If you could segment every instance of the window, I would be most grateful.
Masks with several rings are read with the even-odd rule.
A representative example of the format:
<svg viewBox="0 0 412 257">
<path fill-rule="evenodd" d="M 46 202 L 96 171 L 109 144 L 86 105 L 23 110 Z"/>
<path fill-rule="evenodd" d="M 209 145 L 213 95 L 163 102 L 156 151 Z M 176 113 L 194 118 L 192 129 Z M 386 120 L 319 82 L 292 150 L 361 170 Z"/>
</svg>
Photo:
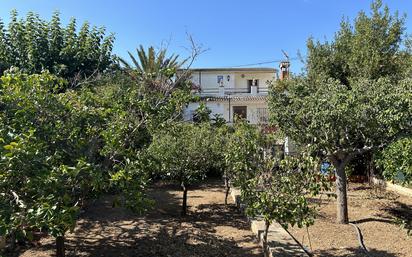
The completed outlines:
<svg viewBox="0 0 412 257">
<path fill-rule="evenodd" d="M 257 79 L 249 79 L 251 80 L 247 80 L 247 89 L 249 94 L 251 91 L 251 86 L 258 86 L 259 84 L 259 80 Z"/>
<path fill-rule="evenodd" d="M 258 86 L 259 84 L 259 80 L 257 79 L 249 79 L 251 80 L 247 80 L 248 86 L 252 86 L 253 85 Z"/>
<path fill-rule="evenodd" d="M 251 87 L 253 84 L 253 80 L 247 80 L 247 92 L 250 93 L 251 91 Z"/>
<path fill-rule="evenodd" d="M 260 123 L 264 124 L 268 123 L 268 113 L 267 108 L 257 108 L 257 113 L 258 123 Z"/>
<path fill-rule="evenodd" d="M 218 75 L 217 78 L 217 82 L 219 85 L 223 85 L 223 75 Z"/>
<path fill-rule="evenodd" d="M 233 115 L 234 119 L 238 118 L 247 119 L 247 107 L 245 106 L 233 106 Z"/>
</svg>

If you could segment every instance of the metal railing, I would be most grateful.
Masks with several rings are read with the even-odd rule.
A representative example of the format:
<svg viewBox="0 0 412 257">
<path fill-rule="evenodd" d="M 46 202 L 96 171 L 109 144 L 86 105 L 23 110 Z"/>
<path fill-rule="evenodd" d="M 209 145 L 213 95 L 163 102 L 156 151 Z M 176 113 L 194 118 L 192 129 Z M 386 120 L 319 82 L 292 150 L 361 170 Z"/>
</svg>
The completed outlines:
<svg viewBox="0 0 412 257">
<path fill-rule="evenodd" d="M 219 92 L 219 88 L 214 88 L 210 89 L 201 89 L 200 92 L 202 94 L 219 94 L 220 90 Z"/>
<path fill-rule="evenodd" d="M 223 89 L 218 87 L 216 88 L 204 88 L 200 89 L 199 94 L 202 95 L 221 95 L 219 94 L 226 95 L 232 95 L 241 94 L 243 95 L 252 93 L 252 88 L 243 87 L 225 88 L 222 90 Z M 267 94 L 268 92 L 268 88 L 266 87 L 257 87 L 257 91 L 254 91 L 260 94 Z"/>
<path fill-rule="evenodd" d="M 268 93 L 269 92 L 269 88 L 268 87 L 264 87 L 262 88 L 258 87 L 257 90 L 258 93 Z"/>
<path fill-rule="evenodd" d="M 251 93 L 251 89 L 249 88 L 225 88 L 224 92 L 229 94 L 244 93 Z"/>
</svg>

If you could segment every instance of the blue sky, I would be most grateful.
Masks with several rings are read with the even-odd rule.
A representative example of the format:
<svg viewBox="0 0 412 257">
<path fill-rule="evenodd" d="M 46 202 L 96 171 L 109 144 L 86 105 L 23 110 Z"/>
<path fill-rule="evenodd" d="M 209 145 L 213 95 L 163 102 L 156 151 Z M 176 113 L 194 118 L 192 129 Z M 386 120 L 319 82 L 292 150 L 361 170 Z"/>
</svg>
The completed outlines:
<svg viewBox="0 0 412 257">
<path fill-rule="evenodd" d="M 183 48 L 189 46 L 185 32 L 192 34 L 195 40 L 205 48 L 209 50 L 201 55 L 193 66 L 198 67 L 222 67 L 235 66 L 282 59 L 282 48 L 292 57 L 296 57 L 299 50 L 305 56 L 305 44 L 308 37 L 312 36 L 317 39 L 331 39 L 336 31 L 343 16 L 354 18 L 360 10 L 368 10 L 371 1 L 361 0 L 270 0 L 205 0 L 201 1 L 177 0 L 74 0 L 0 0 L 0 16 L 7 24 L 10 10 L 17 9 L 22 17 L 29 11 L 37 12 L 44 18 L 49 19 L 54 10 L 60 10 L 62 17 L 63 23 L 67 23 L 70 17 L 76 17 L 80 23 L 86 20 L 97 26 L 105 26 L 107 30 L 116 34 L 116 38 L 114 51 L 117 55 L 126 56 L 128 51 L 133 51 L 139 44 L 159 46 L 164 42 L 169 42 L 169 51 L 185 56 L 189 53 Z M 393 10 L 412 15 L 412 1 L 387 0 L 383 1 Z M 303 65 L 298 61 L 292 61 L 293 72 L 299 72 Z M 412 25 L 411 18 L 407 17 L 407 32 L 412 33 Z M 274 63 L 262 65 L 268 67 L 279 65 Z"/>
</svg>

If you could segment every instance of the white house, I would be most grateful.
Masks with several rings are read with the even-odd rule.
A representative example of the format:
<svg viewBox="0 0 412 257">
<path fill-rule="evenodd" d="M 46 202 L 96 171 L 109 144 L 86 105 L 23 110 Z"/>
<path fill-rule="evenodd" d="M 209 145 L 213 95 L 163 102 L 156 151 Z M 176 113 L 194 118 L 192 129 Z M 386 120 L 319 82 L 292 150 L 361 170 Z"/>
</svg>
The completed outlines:
<svg viewBox="0 0 412 257">
<path fill-rule="evenodd" d="M 268 110 L 267 101 L 269 84 L 274 80 L 278 79 L 278 71 L 274 68 L 201 68 L 197 69 L 191 69 L 191 79 L 196 89 L 195 94 L 199 95 L 203 103 L 212 111 L 211 116 L 215 114 L 220 114 L 227 122 L 231 123 L 236 115 L 240 116 L 248 120 L 252 124 L 264 124 L 268 122 Z M 185 120 L 191 120 L 200 103 L 197 102 L 189 104 L 184 113 Z"/>
</svg>

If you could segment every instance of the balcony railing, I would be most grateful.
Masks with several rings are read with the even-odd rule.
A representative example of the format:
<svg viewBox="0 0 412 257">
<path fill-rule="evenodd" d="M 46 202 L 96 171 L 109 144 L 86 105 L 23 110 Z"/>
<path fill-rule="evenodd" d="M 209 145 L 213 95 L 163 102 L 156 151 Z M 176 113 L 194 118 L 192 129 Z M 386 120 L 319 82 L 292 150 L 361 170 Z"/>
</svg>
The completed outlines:
<svg viewBox="0 0 412 257">
<path fill-rule="evenodd" d="M 203 88 L 199 91 L 200 95 L 204 95 L 206 96 L 210 95 L 214 96 L 217 95 L 221 96 L 228 95 L 250 95 L 248 94 L 255 95 L 257 94 L 262 95 L 266 95 L 268 92 L 268 87 L 263 87 L 253 86 L 249 88 L 245 87 L 239 88 L 241 87 L 229 88 L 220 87 L 214 88 Z"/>
<path fill-rule="evenodd" d="M 262 88 L 258 87 L 257 89 L 257 93 L 267 94 L 269 92 L 269 88 L 268 87 L 264 87 Z"/>
<path fill-rule="evenodd" d="M 217 94 L 215 95 L 219 94 L 219 88 L 212 88 L 210 89 L 202 89 L 200 90 L 200 94 L 206 94 L 204 95 L 209 94 Z"/>
<path fill-rule="evenodd" d="M 224 91 L 226 94 L 240 94 L 251 93 L 251 89 L 249 88 L 225 88 Z"/>
</svg>

